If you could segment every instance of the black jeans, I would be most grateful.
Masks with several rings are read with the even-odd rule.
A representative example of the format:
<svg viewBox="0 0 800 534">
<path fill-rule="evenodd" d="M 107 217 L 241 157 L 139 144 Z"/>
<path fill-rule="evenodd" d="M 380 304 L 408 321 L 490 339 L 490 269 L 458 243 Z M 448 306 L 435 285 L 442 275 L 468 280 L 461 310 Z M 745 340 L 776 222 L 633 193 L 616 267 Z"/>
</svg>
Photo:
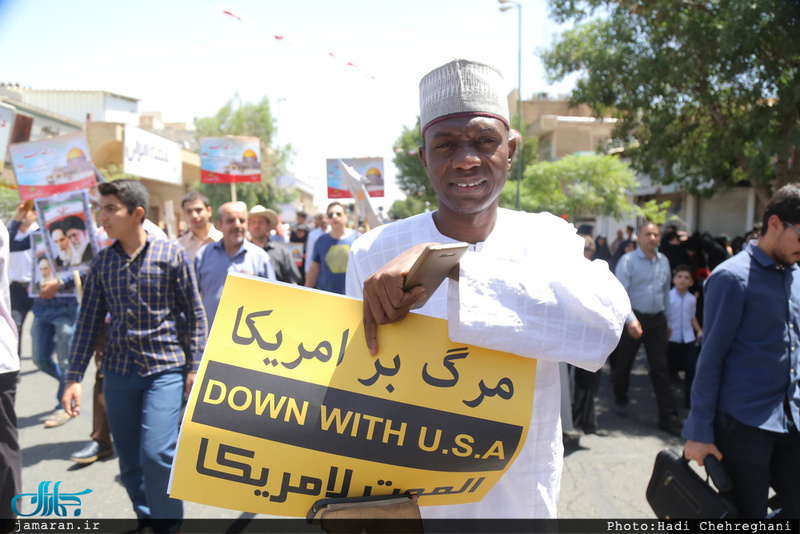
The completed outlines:
<svg viewBox="0 0 800 534">
<path fill-rule="evenodd" d="M 667 333 L 667 321 L 664 313 L 648 314 L 641 313 L 633 310 L 642 326 L 643 334 L 641 338 L 637 339 L 632 338 L 625 327 L 622 336 L 616 351 L 616 357 L 614 389 L 617 404 L 627 404 L 631 370 L 639 348 L 643 342 L 650 370 L 649 374 L 651 379 L 659 411 L 659 419 L 663 420 L 678 413 L 676 400 L 671 388 L 667 359 L 668 338 Z"/>
<path fill-rule="evenodd" d="M 684 343 L 669 342 L 668 351 L 668 356 L 669 366 L 671 371 L 681 370 L 685 371 L 684 388 L 684 401 L 686 409 L 690 407 L 691 388 L 694 380 L 698 356 L 698 349 L 694 342 Z"/>
<path fill-rule="evenodd" d="M 774 489 L 781 503 L 781 511 L 777 518 L 800 518 L 800 435 L 796 427 L 790 422 L 788 434 L 767 431 L 741 423 L 733 417 L 723 412 L 717 412 L 714 424 L 716 444 L 723 456 L 722 463 L 733 483 L 733 489 L 728 496 L 736 506 L 740 518 L 763 519 L 767 516 L 769 487 Z"/>
<path fill-rule="evenodd" d="M 12 313 L 12 317 L 18 330 L 18 353 L 21 357 L 22 330 L 23 324 L 25 319 L 32 308 L 33 303 L 33 299 L 28 296 L 28 284 L 24 284 L 12 281 L 9 286 L 10 297 Z"/>
<path fill-rule="evenodd" d="M 21 452 L 18 440 L 17 421 L 15 409 L 15 400 L 18 371 L 5 373 L 0 373 L 0 532 L 12 532 L 9 528 L 13 523 L 12 519 L 14 515 L 11 505 L 12 498 L 21 492 Z"/>
</svg>

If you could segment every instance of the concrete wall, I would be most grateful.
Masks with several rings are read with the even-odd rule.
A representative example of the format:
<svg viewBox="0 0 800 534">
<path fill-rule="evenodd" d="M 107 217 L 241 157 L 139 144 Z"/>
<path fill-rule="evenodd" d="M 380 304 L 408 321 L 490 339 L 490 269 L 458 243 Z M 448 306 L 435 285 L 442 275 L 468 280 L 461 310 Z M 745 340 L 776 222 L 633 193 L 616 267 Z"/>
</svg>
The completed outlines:
<svg viewBox="0 0 800 534">
<path fill-rule="evenodd" d="M 736 187 L 727 192 L 715 195 L 710 199 L 698 198 L 697 207 L 698 230 L 706 231 L 715 236 L 724 233 L 731 237 L 742 236 L 752 228 L 756 219 L 760 219 L 761 211 L 756 209 L 755 194 L 752 188 L 746 187 Z"/>
</svg>

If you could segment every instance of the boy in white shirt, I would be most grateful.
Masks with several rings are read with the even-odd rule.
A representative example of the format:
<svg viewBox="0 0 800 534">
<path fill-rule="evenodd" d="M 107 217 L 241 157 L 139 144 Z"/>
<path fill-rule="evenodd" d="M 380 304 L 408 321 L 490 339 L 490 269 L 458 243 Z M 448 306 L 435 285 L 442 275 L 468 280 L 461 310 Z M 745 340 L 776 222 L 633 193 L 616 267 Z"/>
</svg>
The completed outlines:
<svg viewBox="0 0 800 534">
<path fill-rule="evenodd" d="M 681 370 L 685 371 L 684 388 L 685 407 L 689 409 L 691 389 L 694 377 L 698 354 L 696 342 L 702 339 L 702 330 L 696 318 L 696 297 L 687 290 L 694 284 L 690 266 L 686 265 L 678 265 L 673 271 L 673 287 L 669 292 L 670 304 L 668 318 L 668 325 L 670 332 L 668 352 L 669 369 Z"/>
</svg>

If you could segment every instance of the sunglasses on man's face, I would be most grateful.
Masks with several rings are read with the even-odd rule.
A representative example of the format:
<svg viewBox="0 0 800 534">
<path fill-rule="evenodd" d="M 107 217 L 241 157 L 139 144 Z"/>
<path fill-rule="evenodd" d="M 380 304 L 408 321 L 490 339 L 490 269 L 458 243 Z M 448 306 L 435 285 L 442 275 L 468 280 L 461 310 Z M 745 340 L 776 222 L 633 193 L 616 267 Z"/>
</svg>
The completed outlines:
<svg viewBox="0 0 800 534">
<path fill-rule="evenodd" d="M 327 213 L 327 215 L 328 218 L 337 218 L 342 216 L 345 214 L 342 212 L 331 212 Z"/>
<path fill-rule="evenodd" d="M 800 236 L 800 229 L 793 224 L 787 221 L 783 221 L 785 225 L 791 228 Z M 800 237 L 798 238 L 799 240 L 800 238 Z"/>
</svg>

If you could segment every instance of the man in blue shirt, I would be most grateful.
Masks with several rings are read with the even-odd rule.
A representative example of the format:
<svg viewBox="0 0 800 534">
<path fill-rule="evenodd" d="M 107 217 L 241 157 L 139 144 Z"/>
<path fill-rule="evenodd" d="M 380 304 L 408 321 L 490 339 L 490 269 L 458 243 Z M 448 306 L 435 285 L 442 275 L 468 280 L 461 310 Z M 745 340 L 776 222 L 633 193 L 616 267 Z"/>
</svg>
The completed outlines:
<svg viewBox="0 0 800 534">
<path fill-rule="evenodd" d="M 709 453 L 721 461 L 734 483 L 731 496 L 741 518 L 762 518 L 766 517 L 770 485 L 775 491 L 781 504 L 780 518 L 800 518 L 800 436 L 797 428 L 800 421 L 800 389 L 797 384 L 800 373 L 800 270 L 797 265 L 800 258 L 800 186 L 788 185 L 779 190 L 767 205 L 763 218 L 764 233 L 741 252 L 718 266 L 705 283 L 704 343 L 699 357 L 691 398 L 691 410 L 681 434 L 686 440 L 684 456 L 701 464 Z"/>
<path fill-rule="evenodd" d="M 332 230 L 327 234 L 322 235 L 314 245 L 312 260 L 306 276 L 305 286 L 340 294 L 345 294 L 346 269 L 351 245 L 360 234 L 347 227 L 348 218 L 344 206 L 338 202 L 332 202 L 327 209 L 327 216 Z"/>
<path fill-rule="evenodd" d="M 242 202 L 228 202 L 220 206 L 217 217 L 218 225 L 223 235 L 222 240 L 204 245 L 196 254 L 194 264 L 199 288 L 210 327 L 213 322 L 219 303 L 226 278 L 229 273 L 242 273 L 272 280 L 276 280 L 275 272 L 268 254 L 260 247 L 246 240 L 246 232 L 248 225 L 248 215 L 247 206 Z"/>
<path fill-rule="evenodd" d="M 643 225 L 638 236 L 639 248 L 622 256 L 616 267 L 615 274 L 626 290 L 631 302 L 632 310 L 616 351 L 614 390 L 616 400 L 614 410 L 619 415 L 627 416 L 630 373 L 639 347 L 644 343 L 659 414 L 658 426 L 663 430 L 676 434 L 680 432 L 677 402 L 671 388 L 667 360 L 669 331 L 667 322 L 671 273 L 668 259 L 657 250 L 660 238 L 660 231 L 657 225 L 650 223 Z"/>
<path fill-rule="evenodd" d="M 100 202 L 99 222 L 114 241 L 111 246 L 100 251 L 93 262 L 87 278 L 75 335 L 71 347 L 62 404 L 69 415 L 75 417 L 80 413 L 81 381 L 93 353 L 107 313 L 111 316 L 106 331 L 104 355 L 100 363 L 104 376 L 104 391 L 109 422 L 118 453 L 121 478 L 142 526 L 151 522 L 154 532 L 174 532 L 179 529 L 183 514 L 182 502 L 168 497 L 167 489 L 176 443 L 183 395 L 189 392 L 197 372 L 206 338 L 206 320 L 193 272 L 182 246 L 174 241 L 156 240 L 142 228 L 149 201 L 149 193 L 143 184 L 135 180 L 118 180 L 99 184 Z"/>
</svg>

